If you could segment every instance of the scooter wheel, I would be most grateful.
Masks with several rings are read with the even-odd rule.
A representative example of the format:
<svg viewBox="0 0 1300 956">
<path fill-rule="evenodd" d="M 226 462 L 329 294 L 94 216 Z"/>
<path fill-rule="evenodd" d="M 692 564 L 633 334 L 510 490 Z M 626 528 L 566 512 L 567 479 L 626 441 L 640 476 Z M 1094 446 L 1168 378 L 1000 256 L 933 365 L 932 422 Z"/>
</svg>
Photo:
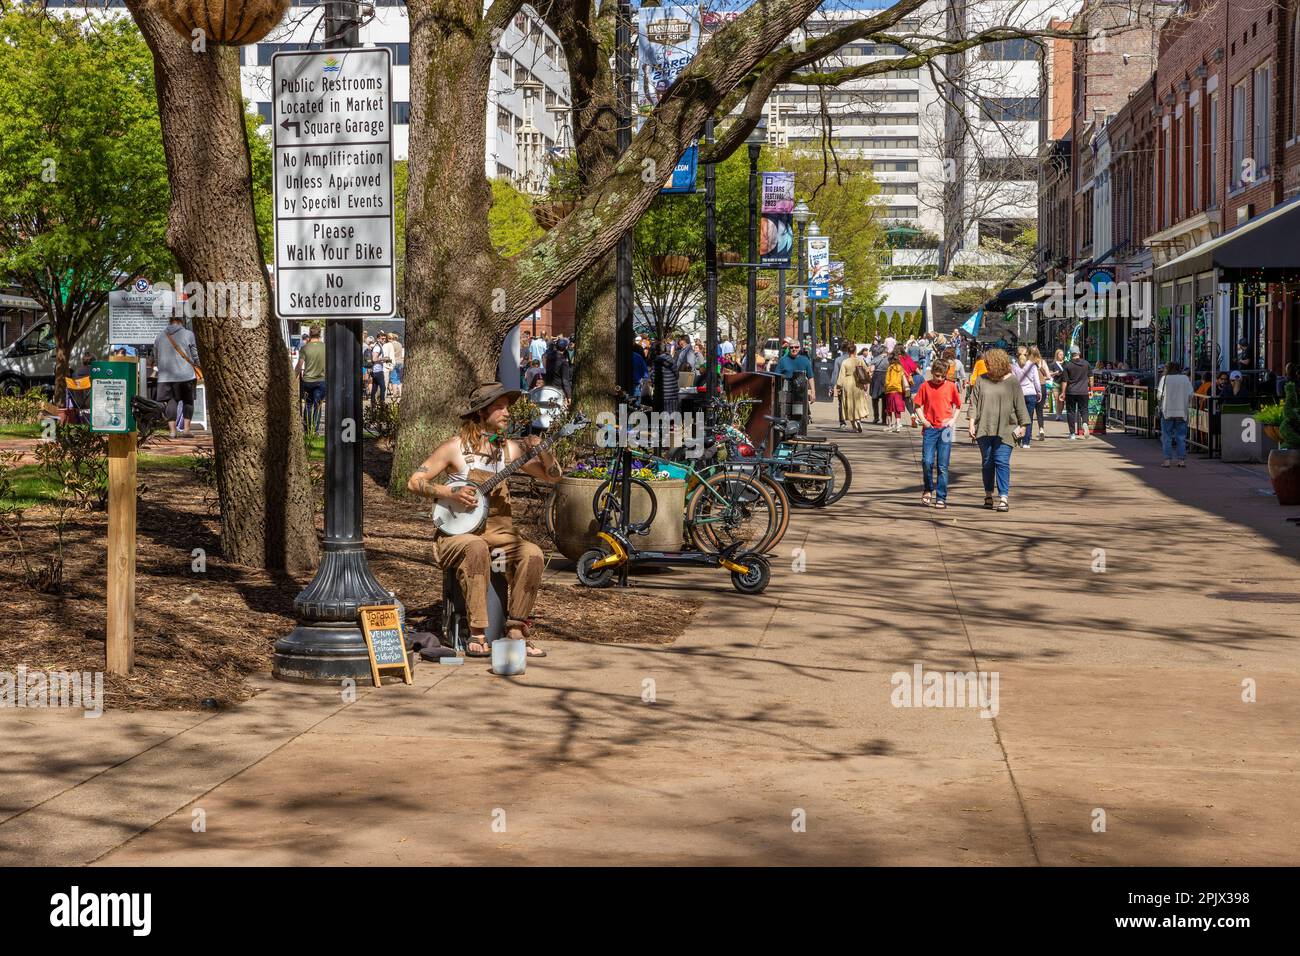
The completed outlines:
<svg viewBox="0 0 1300 956">
<path fill-rule="evenodd" d="M 764 592 L 770 580 L 770 564 L 766 558 L 756 553 L 749 552 L 735 558 L 736 562 L 748 566 L 748 572 L 744 574 L 733 571 L 731 575 L 733 587 L 742 594 L 760 594 Z"/>
<path fill-rule="evenodd" d="M 593 570 L 592 565 L 607 556 L 606 552 L 599 549 L 591 549 L 582 554 L 577 563 L 577 575 L 579 582 L 585 586 L 595 588 L 602 588 L 608 586 L 613 580 L 616 566 L 612 565 Z"/>
</svg>

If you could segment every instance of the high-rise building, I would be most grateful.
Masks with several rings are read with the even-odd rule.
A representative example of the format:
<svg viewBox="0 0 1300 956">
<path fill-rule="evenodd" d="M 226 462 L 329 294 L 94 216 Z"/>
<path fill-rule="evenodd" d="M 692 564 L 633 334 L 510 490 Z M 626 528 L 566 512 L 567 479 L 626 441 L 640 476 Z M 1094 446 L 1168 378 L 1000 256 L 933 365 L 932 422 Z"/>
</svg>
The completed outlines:
<svg viewBox="0 0 1300 956">
<path fill-rule="evenodd" d="M 541 20 L 534 9 L 526 5 L 513 18 L 498 42 L 485 121 L 487 138 L 485 170 L 489 177 L 508 177 L 526 192 L 539 193 L 545 188 L 544 158 L 572 147 L 568 69 L 558 38 Z M 239 47 L 243 95 L 268 124 L 272 118 L 271 59 L 276 52 L 310 49 L 323 41 L 325 5 L 319 0 L 294 0 L 283 22 L 260 43 Z M 410 115 L 410 41 L 408 12 L 403 0 L 373 0 L 374 17 L 359 27 L 360 43 L 364 46 L 386 46 L 392 51 L 394 130 L 393 156 L 397 160 L 407 159 Z M 46 7 L 71 14 L 102 10 L 109 15 L 129 16 L 122 0 L 46 0 Z"/>
</svg>

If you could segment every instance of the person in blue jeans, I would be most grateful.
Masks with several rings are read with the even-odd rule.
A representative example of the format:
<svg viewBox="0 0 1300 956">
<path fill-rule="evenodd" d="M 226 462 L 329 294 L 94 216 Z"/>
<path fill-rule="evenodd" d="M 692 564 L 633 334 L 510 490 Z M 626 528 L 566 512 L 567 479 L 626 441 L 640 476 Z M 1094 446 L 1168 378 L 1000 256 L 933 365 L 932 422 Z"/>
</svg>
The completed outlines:
<svg viewBox="0 0 1300 956">
<path fill-rule="evenodd" d="M 934 508 L 946 508 L 949 466 L 956 415 L 961 406 L 961 397 L 956 385 L 947 379 L 948 361 L 936 358 L 929 367 L 930 378 L 922 383 L 915 396 L 914 405 L 922 430 L 922 457 L 924 488 L 923 505 L 930 505 L 933 497 Z M 937 482 L 932 476 L 937 469 Z"/>
<path fill-rule="evenodd" d="M 1022 440 L 1029 422 L 1028 412 L 1020 384 L 1012 373 L 1012 363 L 1006 351 L 991 348 L 983 354 L 987 370 L 972 388 L 969 431 L 980 447 L 985 495 L 984 507 L 1001 512 L 1009 511 L 1010 460 L 1013 446 Z"/>
<path fill-rule="evenodd" d="M 1169 362 L 1157 388 L 1158 411 L 1161 417 L 1161 437 L 1163 452 L 1162 467 L 1168 468 L 1176 457 L 1177 467 L 1185 467 L 1187 451 L 1188 411 L 1193 388 L 1190 378 L 1183 373 L 1179 362 Z"/>
</svg>

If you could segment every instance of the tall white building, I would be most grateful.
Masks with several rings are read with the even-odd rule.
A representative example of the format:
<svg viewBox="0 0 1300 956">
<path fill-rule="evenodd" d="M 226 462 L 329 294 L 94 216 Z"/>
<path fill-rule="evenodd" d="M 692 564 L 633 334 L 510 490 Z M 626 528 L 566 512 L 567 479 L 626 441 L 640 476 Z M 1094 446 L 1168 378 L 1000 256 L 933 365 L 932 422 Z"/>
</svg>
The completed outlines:
<svg viewBox="0 0 1300 956">
<path fill-rule="evenodd" d="M 958 230 L 955 264 L 976 259 L 981 238 L 1013 236 L 1037 216 L 1037 174 L 1035 162 L 1043 104 L 1038 44 L 1028 39 L 1011 39 L 970 50 L 960 63 L 946 59 L 924 66 L 848 81 L 834 88 L 789 83 L 775 91 L 768 104 L 769 141 L 820 152 L 828 127 L 838 155 L 868 160 L 881 189 L 877 201 L 888 226 L 918 229 L 942 237 L 948 228 Z M 853 42 L 815 66 L 816 71 L 832 71 L 906 56 L 910 39 L 923 48 L 945 36 L 966 36 L 988 26 L 1040 27 L 1072 5 L 1055 0 L 983 0 L 978 4 L 933 0 L 890 29 L 903 43 Z M 828 4 L 806 24 L 809 37 L 818 36 L 893 5 L 894 0 L 845 0 L 842 9 Z M 908 260 L 935 264 L 935 257 L 909 255 Z"/>
<path fill-rule="evenodd" d="M 540 192 L 545 185 L 545 169 L 539 168 L 546 155 L 571 149 L 570 97 L 567 66 L 558 40 L 530 6 L 524 6 L 501 36 L 491 78 L 490 96 L 485 119 L 487 135 L 486 172 L 489 177 L 506 176 L 528 192 Z M 308 49 L 323 42 L 325 5 L 318 0 L 295 0 L 283 22 L 260 43 L 239 48 L 243 94 L 267 123 L 272 117 L 271 58 L 276 52 Z M 359 29 L 362 46 L 386 46 L 393 51 L 394 159 L 405 160 L 408 154 L 410 106 L 410 44 L 408 10 L 402 0 L 374 0 L 374 17 Z M 46 0 L 46 7 L 72 14 L 103 10 L 107 15 L 130 16 L 121 0 Z"/>
</svg>

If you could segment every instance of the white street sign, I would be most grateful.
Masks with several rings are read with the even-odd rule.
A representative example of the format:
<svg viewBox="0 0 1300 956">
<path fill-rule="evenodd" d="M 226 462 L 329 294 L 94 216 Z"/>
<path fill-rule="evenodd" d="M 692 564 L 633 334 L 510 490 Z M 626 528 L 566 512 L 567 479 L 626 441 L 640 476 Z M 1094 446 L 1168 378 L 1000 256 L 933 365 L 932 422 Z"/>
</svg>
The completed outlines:
<svg viewBox="0 0 1300 956">
<path fill-rule="evenodd" d="M 395 285 L 392 154 L 391 50 L 383 47 L 276 53 L 272 58 L 275 221 L 275 298 L 277 314 L 284 318 L 380 318 L 395 314 Z"/>
</svg>

